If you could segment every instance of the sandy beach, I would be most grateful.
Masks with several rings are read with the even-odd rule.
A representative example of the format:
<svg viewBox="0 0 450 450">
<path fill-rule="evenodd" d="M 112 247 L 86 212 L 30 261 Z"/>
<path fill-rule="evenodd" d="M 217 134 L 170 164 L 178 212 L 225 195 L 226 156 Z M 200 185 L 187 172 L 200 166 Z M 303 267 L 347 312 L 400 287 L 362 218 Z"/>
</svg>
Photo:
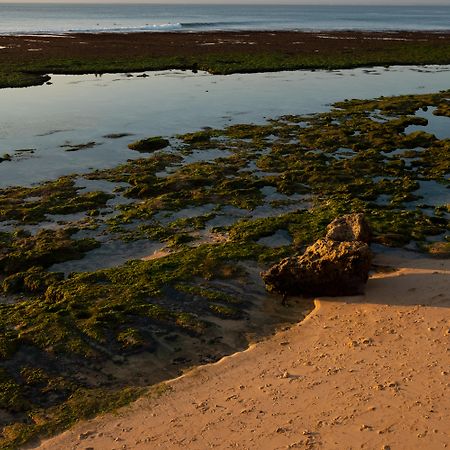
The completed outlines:
<svg viewBox="0 0 450 450">
<path fill-rule="evenodd" d="M 448 422 L 450 411 L 449 378 L 450 295 L 450 260 L 426 258 L 417 254 L 398 251 L 376 257 L 375 264 L 395 269 L 381 271 L 371 276 L 364 296 L 316 299 L 314 311 L 302 322 L 217 363 L 203 366 L 167 383 L 168 388 L 159 398 L 142 398 L 126 409 L 78 425 L 61 435 L 42 443 L 39 449 L 182 449 L 229 448 L 248 449 L 316 449 L 443 449 L 450 445 Z"/>
</svg>

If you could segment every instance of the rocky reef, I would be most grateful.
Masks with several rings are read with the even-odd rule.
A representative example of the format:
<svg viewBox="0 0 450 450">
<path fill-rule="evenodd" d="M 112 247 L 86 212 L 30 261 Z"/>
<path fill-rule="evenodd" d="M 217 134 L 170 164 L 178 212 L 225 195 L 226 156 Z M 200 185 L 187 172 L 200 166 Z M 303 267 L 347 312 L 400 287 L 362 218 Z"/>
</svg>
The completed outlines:
<svg viewBox="0 0 450 450">
<path fill-rule="evenodd" d="M 128 145 L 128 148 L 142 153 L 150 153 L 159 150 L 163 149 L 169 145 L 169 141 L 163 138 L 156 136 L 158 137 L 153 137 L 137 141 L 132 143 Z"/>
<path fill-rule="evenodd" d="M 302 255 L 289 257 L 284 259 L 261 274 L 269 291 L 275 291 L 285 296 L 290 295 L 317 295 L 326 296 L 355 295 L 364 293 L 364 286 L 367 281 L 372 259 L 371 251 L 367 243 L 370 235 L 370 231 L 363 214 L 350 214 L 334 220 L 328 227 L 326 238 L 317 240 L 314 244 L 308 247 Z"/>
<path fill-rule="evenodd" d="M 370 243 L 371 233 L 370 227 L 363 213 L 355 213 L 351 214 L 345 215 L 334 220 L 328 225 L 327 230 L 326 239 L 342 242 L 349 241 L 358 241 Z"/>
</svg>

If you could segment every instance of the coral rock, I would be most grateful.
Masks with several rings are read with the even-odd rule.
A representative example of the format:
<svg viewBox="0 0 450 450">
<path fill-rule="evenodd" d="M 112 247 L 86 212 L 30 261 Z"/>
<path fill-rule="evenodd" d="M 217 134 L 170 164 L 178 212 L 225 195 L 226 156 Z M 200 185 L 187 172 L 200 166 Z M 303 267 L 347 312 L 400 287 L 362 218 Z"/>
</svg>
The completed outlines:
<svg viewBox="0 0 450 450">
<path fill-rule="evenodd" d="M 262 274 L 266 287 L 271 291 L 275 291 L 284 295 L 323 295 L 327 296 L 354 295 L 362 294 L 368 275 L 371 264 L 371 252 L 368 245 L 362 241 L 340 242 L 327 239 L 322 239 L 307 248 L 303 255 L 284 259 Z"/>
<path fill-rule="evenodd" d="M 370 240 L 371 235 L 370 228 L 363 214 L 361 213 L 356 213 L 352 214 L 348 214 L 334 220 L 328 225 L 327 230 L 326 238 L 331 240 L 344 242 L 345 241 L 360 241 L 368 243 Z"/>
</svg>

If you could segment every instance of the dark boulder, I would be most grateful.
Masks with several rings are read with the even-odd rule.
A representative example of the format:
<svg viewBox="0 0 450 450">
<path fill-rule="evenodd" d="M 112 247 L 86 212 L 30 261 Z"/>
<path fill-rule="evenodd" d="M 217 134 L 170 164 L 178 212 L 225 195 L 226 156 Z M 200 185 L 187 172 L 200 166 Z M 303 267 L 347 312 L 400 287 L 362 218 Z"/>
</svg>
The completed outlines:
<svg viewBox="0 0 450 450">
<path fill-rule="evenodd" d="M 132 143 L 128 145 L 128 148 L 132 150 L 138 151 L 142 153 L 149 153 L 166 148 L 170 143 L 168 140 L 157 136 L 158 137 L 153 137 L 146 139 L 140 140 Z"/>
<path fill-rule="evenodd" d="M 364 286 L 368 279 L 368 275 L 371 264 L 371 252 L 368 245 L 364 242 L 358 241 L 344 242 L 334 241 L 330 239 L 322 239 L 307 248 L 303 255 L 284 259 L 261 274 L 268 290 L 277 292 L 285 296 L 290 295 L 338 296 L 343 295 L 357 295 L 364 293 Z"/>
</svg>

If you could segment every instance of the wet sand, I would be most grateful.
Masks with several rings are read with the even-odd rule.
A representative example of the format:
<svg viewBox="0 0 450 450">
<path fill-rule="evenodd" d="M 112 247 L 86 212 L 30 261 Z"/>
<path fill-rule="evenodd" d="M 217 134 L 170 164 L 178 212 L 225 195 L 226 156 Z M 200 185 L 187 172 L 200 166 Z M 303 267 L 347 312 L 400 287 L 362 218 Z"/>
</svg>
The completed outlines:
<svg viewBox="0 0 450 450">
<path fill-rule="evenodd" d="M 431 46 L 450 43 L 450 32 L 421 32 L 417 31 L 381 32 L 340 31 L 322 32 L 278 31 L 274 32 L 256 31 L 234 32 L 205 32 L 195 33 L 173 32 L 118 33 L 18 36 L 0 36 L 0 63 L 17 63 L 26 64 L 35 61 L 72 58 L 79 61 L 121 59 L 126 55 L 128 60 L 150 57 L 184 57 L 237 53 L 256 54 L 313 55 L 320 54 L 337 57 L 351 53 L 387 51 L 392 48 L 409 43 L 426 43 Z"/>
<path fill-rule="evenodd" d="M 425 449 L 430 450 L 446 448 L 450 443 L 448 420 L 450 412 L 450 379 L 449 356 L 450 322 L 450 260 L 424 258 L 413 253 L 397 252 L 388 255 L 378 255 L 375 263 L 396 268 L 370 277 L 365 296 L 317 299 L 314 311 L 303 321 L 244 351 L 223 359 L 217 363 L 203 366 L 167 383 L 169 390 L 157 399 L 143 398 L 126 409 L 81 424 L 41 445 L 41 449 L 202 449 L 208 448 L 273 449 L 299 448 L 304 449 Z"/>
</svg>

